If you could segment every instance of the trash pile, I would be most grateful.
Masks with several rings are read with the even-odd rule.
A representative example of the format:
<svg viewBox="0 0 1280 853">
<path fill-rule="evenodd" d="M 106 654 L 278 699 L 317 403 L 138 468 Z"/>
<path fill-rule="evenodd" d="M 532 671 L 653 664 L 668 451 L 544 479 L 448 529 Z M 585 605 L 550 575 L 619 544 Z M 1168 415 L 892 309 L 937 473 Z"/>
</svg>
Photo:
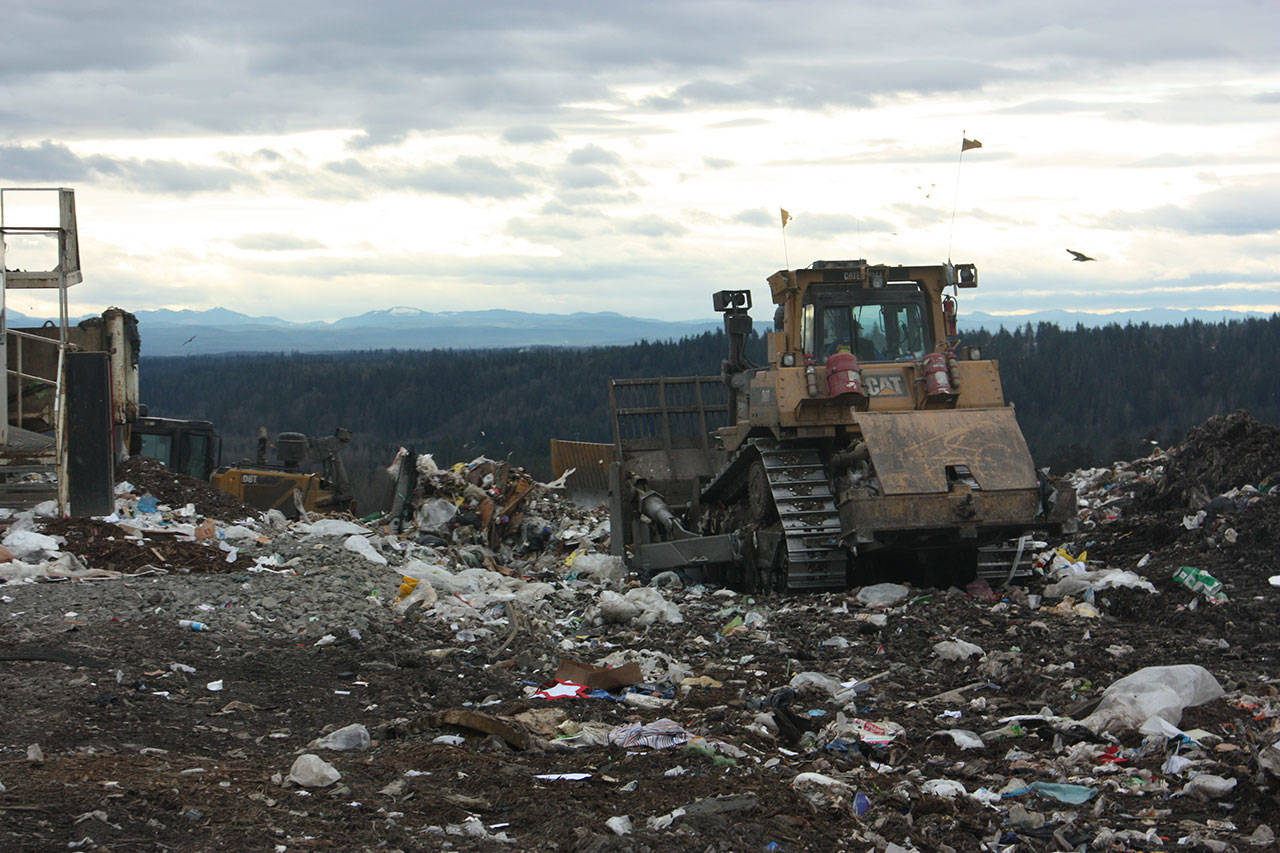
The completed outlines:
<svg viewBox="0 0 1280 853">
<path fill-rule="evenodd" d="M 642 586 L 609 551 L 607 513 L 574 505 L 518 469 L 486 459 L 441 468 L 428 456 L 414 460 L 419 477 L 401 522 L 214 512 L 179 493 L 160 496 L 122 482 L 113 518 L 59 520 L 10 513 L 0 574 L 0 687 L 13 711 L 0 742 L 0 842 L 10 849 L 150 845 L 354 849 L 840 849 L 881 851 L 1263 849 L 1274 846 L 1280 778 L 1280 670 L 1276 663 L 1280 498 L 1268 448 L 1232 454 L 1232 442 L 1269 430 L 1238 412 L 1194 430 L 1180 447 L 1105 469 L 1075 472 L 1082 522 L 1079 536 L 1041 548 L 1031 581 L 995 590 L 984 581 L 946 590 L 883 583 L 838 593 L 752 596 L 685 583 L 670 573 Z M 1214 457 L 1232 465 L 1228 475 L 1190 465 Z"/>
</svg>

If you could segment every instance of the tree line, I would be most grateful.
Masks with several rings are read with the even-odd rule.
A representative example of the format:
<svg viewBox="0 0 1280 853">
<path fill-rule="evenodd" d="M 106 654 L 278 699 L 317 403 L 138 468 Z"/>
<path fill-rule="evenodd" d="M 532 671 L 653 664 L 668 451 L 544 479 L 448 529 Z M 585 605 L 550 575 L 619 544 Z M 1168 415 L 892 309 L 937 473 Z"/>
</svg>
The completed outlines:
<svg viewBox="0 0 1280 853">
<path fill-rule="evenodd" d="M 342 426 L 355 433 L 345 457 L 362 508 L 376 509 L 383 496 L 383 469 L 402 445 L 433 454 L 441 465 L 483 456 L 511 460 L 542 479 L 550 475 L 549 439 L 611 442 L 608 402 L 608 379 L 718 374 L 727 348 L 721 331 L 678 340 L 613 347 L 349 352 L 325 354 L 237 354 L 221 356 L 143 358 L 139 369 L 142 399 L 156 416 L 211 419 L 224 439 L 224 464 L 253 457 L 258 428 L 325 435 Z M 1135 325 L 1064 329 L 1048 324 L 964 335 L 964 345 L 983 347 L 984 357 L 998 359 L 1006 399 L 1013 403 L 1036 462 L 1057 472 L 1146 454 L 1154 442 L 1168 446 L 1188 428 L 1217 413 L 1245 407 L 1261 420 L 1280 423 L 1280 314 L 1266 318 L 1215 324 L 1194 321 L 1168 326 Z M 747 354 L 758 363 L 764 360 L 764 339 L 753 335 Z"/>
</svg>

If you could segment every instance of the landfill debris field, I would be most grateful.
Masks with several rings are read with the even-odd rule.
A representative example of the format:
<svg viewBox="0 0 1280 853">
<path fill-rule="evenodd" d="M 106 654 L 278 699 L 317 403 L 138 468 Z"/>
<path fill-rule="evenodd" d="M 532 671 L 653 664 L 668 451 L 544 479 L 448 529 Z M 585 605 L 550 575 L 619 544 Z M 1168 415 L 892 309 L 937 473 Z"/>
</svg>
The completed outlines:
<svg viewBox="0 0 1280 853">
<path fill-rule="evenodd" d="M 944 590 L 883 584 L 836 593 L 748 596 L 661 576 L 643 584 L 610 554 L 605 510 L 574 505 L 518 468 L 484 459 L 453 466 L 418 457 L 419 479 L 403 529 L 335 515 L 292 521 L 225 501 L 201 483 L 145 464 L 122 470 L 114 516 L 63 520 L 5 510 L 0 593 L 0 850 L 399 850 L 996 851 L 1273 849 L 1280 826 L 1280 431 L 1237 411 L 1194 428 L 1181 445 L 1136 461 L 1075 473 L 1082 526 L 1072 540 L 1038 544 L 1032 576 Z"/>
</svg>

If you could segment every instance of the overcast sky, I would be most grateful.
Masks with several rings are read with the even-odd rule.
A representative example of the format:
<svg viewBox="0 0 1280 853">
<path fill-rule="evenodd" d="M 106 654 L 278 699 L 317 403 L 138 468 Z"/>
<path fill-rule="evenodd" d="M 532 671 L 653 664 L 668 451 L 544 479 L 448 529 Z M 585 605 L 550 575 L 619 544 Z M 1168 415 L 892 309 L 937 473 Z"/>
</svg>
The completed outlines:
<svg viewBox="0 0 1280 853">
<path fill-rule="evenodd" d="M 0 186 L 62 185 L 76 188 L 85 283 L 72 290 L 72 310 L 224 307 L 297 320 L 330 319 L 403 304 L 431 311 L 508 308 L 540 312 L 607 311 L 668 319 L 710 318 L 713 290 L 753 287 L 761 319 L 769 317 L 767 274 L 820 259 L 863 257 L 874 263 L 977 262 L 981 287 L 961 294 L 963 309 L 1013 313 L 1050 308 L 1104 311 L 1150 307 L 1279 311 L 1280 302 L 1280 2 L 1197 2 L 717 2 L 203 2 L 61 2 L 7 4 L 0 37 Z M 38 301 L 11 293 L 9 306 L 27 313 Z M 1065 249 L 1084 251 L 1098 261 L 1074 264 Z M 984 144 L 959 157 L 962 135 Z M 779 207 L 794 216 L 782 238 Z"/>
</svg>

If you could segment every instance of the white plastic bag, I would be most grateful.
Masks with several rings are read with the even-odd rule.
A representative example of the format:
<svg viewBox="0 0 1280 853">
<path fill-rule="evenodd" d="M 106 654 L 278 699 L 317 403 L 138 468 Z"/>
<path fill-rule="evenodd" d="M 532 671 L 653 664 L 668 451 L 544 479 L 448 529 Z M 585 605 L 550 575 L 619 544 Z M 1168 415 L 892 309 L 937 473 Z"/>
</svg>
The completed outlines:
<svg viewBox="0 0 1280 853">
<path fill-rule="evenodd" d="M 1151 716 L 1159 717 L 1176 726 L 1185 708 L 1200 705 L 1222 696 L 1224 691 L 1211 673 L 1199 665 L 1184 664 L 1167 666 L 1146 667 L 1113 683 L 1104 692 L 1098 708 L 1081 724 L 1096 732 L 1141 727 Z"/>
<path fill-rule="evenodd" d="M 303 787 L 327 787 L 340 779 L 341 775 L 334 766 L 325 761 L 315 754 L 307 753 L 298 757 L 292 765 L 287 780 Z"/>
<path fill-rule="evenodd" d="M 903 585 L 891 583 L 883 583 L 863 587 L 856 595 L 856 600 L 866 606 L 873 608 L 884 608 L 891 607 L 907 599 L 910 593 L 910 589 Z"/>
</svg>

